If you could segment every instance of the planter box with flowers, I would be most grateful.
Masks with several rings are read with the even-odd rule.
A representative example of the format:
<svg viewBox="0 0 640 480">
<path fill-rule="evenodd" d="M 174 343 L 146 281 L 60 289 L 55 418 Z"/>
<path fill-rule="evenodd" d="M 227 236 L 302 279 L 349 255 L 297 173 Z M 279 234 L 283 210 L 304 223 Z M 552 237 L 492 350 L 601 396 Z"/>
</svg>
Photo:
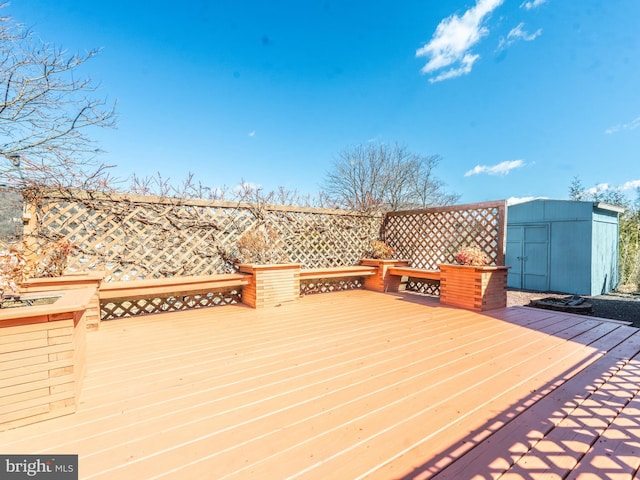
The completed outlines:
<svg viewBox="0 0 640 480">
<path fill-rule="evenodd" d="M 508 267 L 487 265 L 488 260 L 484 252 L 478 247 L 463 247 L 456 256 L 456 260 L 461 264 L 439 264 L 440 273 L 440 303 L 478 311 L 482 311 L 506 307 L 507 299 L 507 277 Z"/>
</svg>

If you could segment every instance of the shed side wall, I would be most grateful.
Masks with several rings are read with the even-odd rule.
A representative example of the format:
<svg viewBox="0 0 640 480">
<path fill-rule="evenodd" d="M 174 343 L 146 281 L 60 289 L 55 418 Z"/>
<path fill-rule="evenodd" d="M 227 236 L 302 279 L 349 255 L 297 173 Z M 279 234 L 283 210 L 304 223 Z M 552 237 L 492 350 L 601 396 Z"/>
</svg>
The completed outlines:
<svg viewBox="0 0 640 480">
<path fill-rule="evenodd" d="M 601 211 L 596 209 L 593 216 L 592 245 L 591 295 L 598 295 L 607 293 L 617 288 L 619 275 L 618 269 L 619 243 L 618 218 L 617 213 Z"/>
</svg>

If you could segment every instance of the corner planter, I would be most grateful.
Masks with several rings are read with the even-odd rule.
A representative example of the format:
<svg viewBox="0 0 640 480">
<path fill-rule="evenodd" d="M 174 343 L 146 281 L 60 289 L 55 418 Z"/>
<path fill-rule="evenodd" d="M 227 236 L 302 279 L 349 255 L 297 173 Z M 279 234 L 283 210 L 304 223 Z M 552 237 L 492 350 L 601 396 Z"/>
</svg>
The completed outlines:
<svg viewBox="0 0 640 480">
<path fill-rule="evenodd" d="M 0 368 L 4 373 L 2 383 L 2 401 L 0 405 L 0 431 L 73 413 L 77 407 L 86 365 L 86 311 L 95 293 L 95 288 L 79 288 L 65 291 L 48 291 L 47 296 L 59 297 L 54 303 L 47 305 L 6 308 L 0 310 Z"/>
<path fill-rule="evenodd" d="M 439 268 L 441 272 L 440 281 L 440 303 L 477 311 L 482 311 L 506 307 L 507 299 L 507 274 L 509 266 L 476 266 L 445 264 L 439 264 Z"/>
<path fill-rule="evenodd" d="M 238 265 L 240 273 L 247 273 L 252 275 L 252 280 L 250 284 L 243 287 L 242 294 L 242 302 L 254 308 L 262 308 L 278 306 L 284 303 L 292 302 L 298 299 L 300 295 L 300 263 L 289 263 L 287 264 L 242 264 Z"/>
<path fill-rule="evenodd" d="M 52 277 L 32 278 L 20 285 L 20 293 L 48 292 L 53 291 L 65 291 L 70 289 L 87 288 L 94 288 L 95 292 L 91 300 L 86 313 L 87 331 L 98 330 L 101 316 L 100 311 L 99 291 L 102 280 L 106 272 L 98 271 L 100 272 L 83 272 L 64 275 L 60 277 Z"/>
<path fill-rule="evenodd" d="M 365 289 L 381 292 L 398 292 L 401 282 L 401 278 L 397 276 L 388 275 L 387 271 L 389 267 L 398 266 L 408 266 L 410 262 L 406 260 L 384 259 L 361 259 L 361 265 L 372 266 L 377 267 L 377 271 L 375 275 L 372 275 L 365 278 L 364 285 Z"/>
</svg>

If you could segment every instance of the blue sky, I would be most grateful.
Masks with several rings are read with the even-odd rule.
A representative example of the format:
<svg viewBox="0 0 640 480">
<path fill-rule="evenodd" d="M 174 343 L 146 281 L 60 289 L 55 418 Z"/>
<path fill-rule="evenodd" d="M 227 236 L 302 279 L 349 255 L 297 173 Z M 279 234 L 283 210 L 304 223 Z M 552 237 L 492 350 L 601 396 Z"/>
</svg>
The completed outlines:
<svg viewBox="0 0 640 480">
<path fill-rule="evenodd" d="M 31 0 L 14 2 L 2 12 L 31 27 L 41 37 L 73 52 L 102 47 L 101 55 L 87 64 L 83 71 L 101 83 L 99 94 L 118 101 L 118 129 L 94 132 L 104 151 L 103 162 L 117 165 L 116 176 L 161 174 L 179 183 L 190 170 L 207 187 L 234 186 L 242 179 L 270 190 L 281 186 L 307 194 L 316 192 L 337 153 L 350 146 L 369 142 L 402 143 L 415 153 L 443 157 L 436 173 L 451 191 L 460 194 L 462 203 L 508 198 L 543 197 L 567 199 L 570 180 L 578 174 L 586 187 L 623 189 L 633 199 L 640 184 L 640 4 L 637 0 L 515 0 L 439 1 L 435 0 L 303 1 L 213 1 Z"/>
</svg>

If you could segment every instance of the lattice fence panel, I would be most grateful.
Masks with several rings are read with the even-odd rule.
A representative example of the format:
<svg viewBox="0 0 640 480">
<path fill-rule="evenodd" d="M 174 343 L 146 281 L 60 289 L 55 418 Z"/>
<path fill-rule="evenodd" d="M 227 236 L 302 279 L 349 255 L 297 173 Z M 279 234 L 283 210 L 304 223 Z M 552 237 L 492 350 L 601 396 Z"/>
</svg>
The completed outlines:
<svg viewBox="0 0 640 480">
<path fill-rule="evenodd" d="M 241 302 L 241 290 L 230 289 L 232 290 L 217 291 L 207 293 L 189 294 L 177 296 L 146 298 L 132 300 L 126 299 L 114 299 L 101 303 L 101 320 L 108 320 L 127 317 L 137 315 L 148 314 L 184 310 L 198 308 L 229 305 Z"/>
<path fill-rule="evenodd" d="M 202 275 L 233 272 L 237 252 L 236 242 L 243 233 L 259 225 L 269 226 L 278 233 L 281 257 L 287 261 L 301 264 L 303 268 L 319 268 L 357 264 L 369 248 L 372 240 L 378 239 L 382 220 L 381 216 L 356 214 L 352 212 L 333 210 L 174 199 L 113 194 L 89 194 L 81 192 L 49 192 L 31 200 L 32 219 L 24 234 L 37 243 L 70 238 L 80 250 L 69 262 L 68 271 L 106 270 L 106 281 L 130 280 L 188 275 Z"/>
<path fill-rule="evenodd" d="M 440 282 L 432 281 L 416 278 L 409 278 L 406 284 L 406 290 L 417 292 L 430 295 L 439 296 L 440 294 Z"/>
<path fill-rule="evenodd" d="M 364 282 L 362 277 L 343 277 L 341 278 L 315 279 L 301 280 L 301 286 L 300 290 L 302 295 L 309 294 L 329 293 L 338 291 L 358 289 L 364 288 Z"/>
<path fill-rule="evenodd" d="M 383 227 L 383 238 L 395 251 L 398 258 L 410 260 L 412 267 L 436 270 L 438 263 L 455 263 L 455 255 L 462 246 L 476 245 L 483 249 L 493 265 L 504 265 L 504 257 L 506 221 L 506 202 L 501 201 L 434 208 L 402 212 L 387 213 Z"/>
</svg>

